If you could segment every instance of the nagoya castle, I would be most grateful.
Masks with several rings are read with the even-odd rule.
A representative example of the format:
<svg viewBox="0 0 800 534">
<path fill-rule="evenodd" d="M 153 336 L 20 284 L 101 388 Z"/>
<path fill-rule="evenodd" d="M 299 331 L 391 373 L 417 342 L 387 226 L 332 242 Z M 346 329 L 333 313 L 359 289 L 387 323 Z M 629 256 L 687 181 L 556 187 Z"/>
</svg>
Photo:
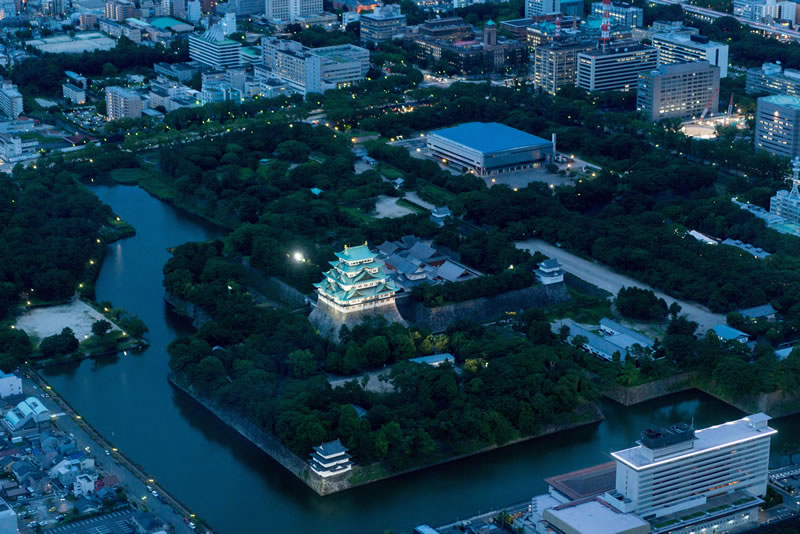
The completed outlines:
<svg viewBox="0 0 800 534">
<path fill-rule="evenodd" d="M 356 326 L 365 315 L 375 314 L 385 316 L 389 321 L 403 322 L 395 305 L 395 295 L 398 289 L 385 272 L 382 265 L 375 261 L 377 254 L 371 252 L 366 244 L 353 247 L 345 246 L 344 250 L 336 253 L 338 260 L 329 262 L 332 268 L 323 274 L 325 278 L 320 282 L 313 285 L 317 288 L 318 301 L 316 307 L 309 318 L 320 330 L 323 335 L 332 335 L 337 338 L 341 325 Z"/>
</svg>

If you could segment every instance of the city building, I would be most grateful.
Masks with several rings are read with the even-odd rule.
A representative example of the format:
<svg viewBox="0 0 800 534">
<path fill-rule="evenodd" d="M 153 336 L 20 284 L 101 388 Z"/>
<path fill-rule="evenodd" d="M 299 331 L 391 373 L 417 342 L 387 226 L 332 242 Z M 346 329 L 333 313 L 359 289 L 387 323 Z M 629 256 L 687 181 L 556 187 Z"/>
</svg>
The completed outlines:
<svg viewBox="0 0 800 534">
<path fill-rule="evenodd" d="M 451 365 L 455 365 L 455 359 L 453 355 L 449 353 L 441 353 L 432 355 L 413 358 L 407 360 L 410 362 L 438 367 L 447 363 Z"/>
<path fill-rule="evenodd" d="M 201 4 L 199 0 L 189 0 L 187 3 L 187 12 L 186 17 L 189 22 L 194 23 L 198 23 L 202 17 L 202 8 Z"/>
<path fill-rule="evenodd" d="M 529 19 L 540 15 L 557 13 L 561 12 L 561 4 L 560 0 L 526 0 L 525 5 L 525 18 Z"/>
<path fill-rule="evenodd" d="M 743 318 L 754 322 L 759 320 L 774 321 L 777 315 L 777 312 L 773 306 L 769 303 L 766 304 L 739 310 L 738 311 L 742 316 Z"/>
<path fill-rule="evenodd" d="M 578 54 L 592 51 L 596 43 L 590 40 L 553 40 L 545 44 L 534 47 L 533 56 L 533 82 L 534 86 L 550 94 L 555 94 L 560 88 L 570 85 L 576 85 L 577 75 L 577 66 Z"/>
<path fill-rule="evenodd" d="M 294 41 L 281 40 L 274 37 L 264 37 L 262 41 L 264 64 L 271 69 L 273 77 L 285 82 L 296 91 L 304 95 L 308 93 L 323 93 L 327 90 L 357 84 L 363 81 L 369 69 L 369 50 L 352 45 L 341 45 L 310 49 Z"/>
<path fill-rule="evenodd" d="M 751 22 L 759 22 L 772 23 L 776 21 L 788 21 L 794 26 L 798 23 L 797 8 L 797 3 L 791 1 L 771 0 L 734 0 L 733 5 L 733 15 L 747 20 Z"/>
<path fill-rule="evenodd" d="M 749 94 L 757 94 L 761 93 L 778 94 L 796 96 L 800 96 L 800 71 L 792 69 L 783 69 L 779 61 L 775 63 L 765 63 L 759 68 L 752 68 L 747 70 L 745 91 Z"/>
<path fill-rule="evenodd" d="M 348 448 L 343 445 L 339 439 L 313 447 L 309 464 L 312 470 L 320 476 L 325 478 L 337 475 L 351 471 L 352 467 L 351 455 L 347 454 Z"/>
<path fill-rule="evenodd" d="M 656 20 L 648 27 L 633 28 L 632 32 L 634 40 L 641 41 L 645 39 L 651 40 L 655 34 L 664 33 L 674 33 L 686 35 L 695 35 L 699 34 L 699 29 L 692 27 L 684 26 L 681 21 L 662 21 Z"/>
<path fill-rule="evenodd" d="M 215 69 L 221 69 L 233 67 L 238 67 L 241 63 L 241 43 L 226 38 L 221 25 L 215 25 L 199 36 L 194 34 L 189 36 L 189 55 L 192 60 Z"/>
<path fill-rule="evenodd" d="M 84 31 L 92 29 L 96 29 L 98 24 L 98 20 L 96 15 L 88 13 L 81 13 L 78 20 L 78 30 Z"/>
<path fill-rule="evenodd" d="M 22 394 L 22 382 L 20 377 L 12 373 L 5 373 L 0 370 L 0 398 L 5 399 L 14 396 Z"/>
<path fill-rule="evenodd" d="M 631 27 L 643 27 L 643 9 L 624 2 L 612 2 L 608 9 L 610 20 L 612 25 L 619 25 Z M 591 15 L 598 17 L 602 17 L 604 10 L 603 2 L 592 2 L 591 7 Z"/>
<path fill-rule="evenodd" d="M 777 215 L 791 222 L 800 223 L 800 192 L 798 192 L 798 184 L 800 184 L 800 158 L 796 157 L 793 160 L 793 166 L 792 170 L 793 174 L 792 185 L 790 191 L 780 190 L 770 199 L 770 213 Z"/>
<path fill-rule="evenodd" d="M 116 120 L 124 118 L 141 118 L 143 105 L 141 97 L 135 92 L 119 86 L 110 86 L 105 88 L 105 94 L 108 120 Z"/>
<path fill-rule="evenodd" d="M 0 89 L 0 111 L 7 118 L 15 119 L 23 113 L 23 98 L 16 85 L 9 81 L 3 80 Z"/>
<path fill-rule="evenodd" d="M 755 147 L 769 152 L 775 155 L 792 158 L 800 155 L 800 96 L 774 95 L 759 98 L 757 102 L 755 137 Z"/>
<path fill-rule="evenodd" d="M 86 91 L 88 87 L 88 82 L 86 78 L 78 74 L 71 71 L 65 71 L 68 81 L 62 85 L 62 94 L 65 99 L 76 105 L 82 105 L 86 103 Z"/>
<path fill-rule="evenodd" d="M 539 263 L 538 268 L 534 271 L 541 284 L 549 285 L 563 282 L 564 276 L 564 272 L 559 261 L 554 258 L 550 258 Z"/>
<path fill-rule="evenodd" d="M 659 53 L 657 49 L 634 41 L 616 42 L 600 48 L 578 54 L 577 79 L 577 86 L 589 91 L 620 90 L 627 90 L 637 87 L 639 73 L 655 69 L 658 64 Z"/>
<path fill-rule="evenodd" d="M 710 64 L 720 68 L 720 78 L 727 78 L 729 45 L 711 41 L 707 37 L 699 35 L 688 35 L 672 32 L 655 34 L 652 39 L 652 46 L 659 50 L 659 65 L 691 62 L 705 60 Z"/>
<path fill-rule="evenodd" d="M 266 16 L 268 20 L 273 21 L 293 22 L 303 17 L 314 16 L 324 12 L 322 0 L 266 0 Z"/>
<path fill-rule="evenodd" d="M 104 14 L 105 18 L 118 22 L 122 22 L 129 18 L 135 17 L 135 7 L 134 3 L 128 0 L 109 0 L 105 2 Z"/>
<path fill-rule="evenodd" d="M 639 74 L 637 89 L 637 110 L 653 121 L 657 121 L 668 118 L 686 118 L 702 116 L 704 109 L 716 114 L 719 104 L 719 86 L 720 68 L 711 65 L 706 61 L 696 61 L 698 62 L 663 65 L 657 69 Z"/>
<path fill-rule="evenodd" d="M 417 36 L 438 40 L 449 40 L 453 41 L 462 40 L 469 40 L 474 38 L 474 31 L 471 25 L 464 22 L 463 18 L 459 17 L 450 17 L 446 18 L 429 19 L 415 28 L 415 32 Z"/>
<path fill-rule="evenodd" d="M 582 348 L 593 355 L 608 361 L 613 361 L 617 356 L 620 361 L 625 361 L 628 356 L 637 358 L 642 355 L 647 354 L 651 351 L 653 344 L 651 339 L 604 317 L 599 324 L 599 329 L 595 331 L 590 330 L 569 319 L 564 319 L 559 323 L 569 328 L 569 336 L 572 341 L 579 337 L 583 338 Z"/>
<path fill-rule="evenodd" d="M 341 252 L 336 253 L 338 260 L 330 262 L 332 269 L 324 273 L 325 279 L 314 285 L 317 289 L 319 299 L 338 311 L 349 312 L 373 308 L 387 304 L 393 304 L 397 287 L 390 281 L 381 264 L 374 262 L 377 255 L 369 250 L 366 244 L 353 247 L 347 247 Z"/>
<path fill-rule="evenodd" d="M 404 35 L 406 31 L 406 15 L 402 14 L 399 3 L 376 8 L 372 13 L 365 13 L 360 16 L 360 33 L 361 41 L 365 43 L 377 43 L 386 40 L 390 40 Z"/>
<path fill-rule="evenodd" d="M 584 13 L 584 4 L 583 0 L 560 0 L 560 12 L 565 16 L 578 18 L 583 17 Z"/>
<path fill-rule="evenodd" d="M 552 142 L 499 123 L 487 123 L 473 122 L 431 132 L 427 137 L 427 147 L 432 155 L 446 164 L 451 164 L 480 176 L 489 176 L 532 169 L 545 165 L 551 159 L 553 147 Z"/>
<path fill-rule="evenodd" d="M 19 137 L 5 134 L 0 134 L 0 159 L 6 162 L 13 163 L 29 159 L 38 158 L 40 155 L 38 151 L 39 141 L 35 138 L 27 139 L 23 139 Z"/>
<path fill-rule="evenodd" d="M 161 74 L 168 77 L 174 78 L 181 82 L 186 82 L 190 81 L 198 69 L 190 65 L 183 63 L 156 63 L 153 67 L 156 74 Z"/>
<path fill-rule="evenodd" d="M 28 397 L 6 412 L 2 420 L 7 430 L 16 436 L 20 432 L 29 429 L 34 433 L 40 429 L 40 425 L 49 425 L 50 419 L 50 412 L 36 397 Z"/>
</svg>

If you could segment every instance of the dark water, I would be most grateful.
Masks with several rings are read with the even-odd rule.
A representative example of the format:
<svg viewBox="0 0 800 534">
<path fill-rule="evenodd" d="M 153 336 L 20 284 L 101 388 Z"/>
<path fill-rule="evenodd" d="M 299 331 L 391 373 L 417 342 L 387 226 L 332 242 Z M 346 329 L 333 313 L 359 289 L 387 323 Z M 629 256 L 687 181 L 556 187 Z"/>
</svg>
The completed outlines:
<svg viewBox="0 0 800 534">
<path fill-rule="evenodd" d="M 108 300 L 144 318 L 150 329 L 151 346 L 147 351 L 97 362 L 89 360 L 76 365 L 47 370 L 48 380 L 76 409 L 130 457 L 222 534 L 306 532 L 407 532 L 417 523 L 439 524 L 526 499 L 546 489 L 541 478 L 609 460 L 608 452 L 629 446 L 645 426 L 693 420 L 700 427 L 742 416 L 737 410 L 700 393 L 680 394 L 627 409 L 606 401 L 601 406 L 607 418 L 602 424 L 524 443 L 487 454 L 323 498 L 317 496 L 260 451 L 169 384 L 166 345 L 177 336 L 190 332 L 186 322 L 169 311 L 163 301 L 162 268 L 169 256 L 166 249 L 184 242 L 218 238 L 221 232 L 183 214 L 132 186 L 97 186 L 92 190 L 138 231 L 136 236 L 110 246 L 96 286 L 98 300 Z M 773 442 L 773 450 L 779 451 L 782 440 L 800 441 L 800 417 L 773 422 L 782 433 Z M 786 460 L 776 453 L 772 461 L 777 466 Z"/>
</svg>

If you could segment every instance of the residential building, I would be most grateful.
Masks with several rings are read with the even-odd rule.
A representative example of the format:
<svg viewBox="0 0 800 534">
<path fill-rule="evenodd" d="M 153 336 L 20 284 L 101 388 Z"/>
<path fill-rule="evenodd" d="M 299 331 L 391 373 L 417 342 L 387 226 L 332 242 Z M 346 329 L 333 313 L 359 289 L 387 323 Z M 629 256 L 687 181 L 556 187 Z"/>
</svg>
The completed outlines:
<svg viewBox="0 0 800 534">
<path fill-rule="evenodd" d="M 710 64 L 720 68 L 720 78 L 727 78 L 729 45 L 711 41 L 707 37 L 699 35 L 687 35 L 680 33 L 660 33 L 653 35 L 652 46 L 659 50 L 659 65 L 664 65 L 678 63 L 684 63 L 705 60 Z"/>
<path fill-rule="evenodd" d="M 490 176 L 526 170 L 543 166 L 551 159 L 553 147 L 552 142 L 499 123 L 487 123 L 473 122 L 430 132 L 427 137 L 427 146 L 431 154 L 443 163 L 453 165 L 480 176 Z"/>
<path fill-rule="evenodd" d="M 610 20 L 612 25 L 619 25 L 631 27 L 643 27 L 643 9 L 624 2 L 612 2 L 609 11 Z M 591 7 L 591 15 L 598 17 L 602 17 L 604 7 L 602 2 L 592 2 Z"/>
<path fill-rule="evenodd" d="M 800 182 L 800 158 L 796 157 L 793 160 L 793 173 L 792 186 L 789 191 L 783 190 L 779 190 L 770 200 L 770 213 L 781 217 L 790 222 L 800 223 L 800 192 L 798 192 L 798 185 Z"/>
<path fill-rule="evenodd" d="M 72 492 L 75 497 L 82 497 L 94 493 L 95 489 L 95 482 L 98 478 L 96 473 L 82 473 L 77 475 L 74 483 L 73 484 Z"/>
<path fill-rule="evenodd" d="M 23 139 L 19 137 L 5 134 L 0 134 L 0 159 L 6 162 L 12 163 L 30 159 L 38 158 L 40 155 L 37 149 L 39 144 L 37 139 Z"/>
<path fill-rule="evenodd" d="M 349 449 L 343 445 L 339 439 L 313 447 L 309 464 L 313 472 L 322 477 L 326 478 L 351 471 L 352 465 L 351 457 L 347 452 Z"/>
<path fill-rule="evenodd" d="M 768 426 L 769 416 L 759 413 L 734 421 L 696 431 L 686 424 L 676 424 L 660 430 L 644 430 L 638 446 L 611 453 L 617 464 L 616 490 L 608 494 L 610 503 L 643 517 L 662 517 L 708 503 L 712 498 L 737 493 L 763 497 L 766 493 L 770 440 L 777 432 Z M 753 523 L 757 523 L 757 518 L 751 518 Z"/>
<path fill-rule="evenodd" d="M 389 40 L 404 35 L 406 31 L 406 15 L 402 14 L 399 4 L 393 4 L 377 8 L 371 13 L 366 13 L 360 16 L 360 33 L 361 41 L 365 43 L 377 43 L 385 40 Z"/>
<path fill-rule="evenodd" d="M 560 0 L 526 0 L 525 5 L 525 18 L 530 18 L 545 14 L 557 13 L 561 12 Z"/>
<path fill-rule="evenodd" d="M 141 117 L 143 104 L 140 96 L 136 92 L 117 86 L 110 86 L 105 89 L 107 112 L 107 120 L 116 120 L 124 118 L 137 118 Z"/>
<path fill-rule="evenodd" d="M 800 155 L 800 96 L 775 95 L 759 98 L 757 102 L 755 137 L 754 141 L 756 149 L 762 149 L 779 156 L 793 158 Z"/>
<path fill-rule="evenodd" d="M 241 43 L 226 38 L 221 25 L 215 25 L 201 35 L 189 35 L 189 55 L 192 60 L 215 69 L 223 69 L 233 67 L 238 67 L 241 63 Z"/>
<path fill-rule="evenodd" d="M 777 312 L 771 304 L 769 303 L 763 305 L 739 310 L 739 312 L 744 319 L 752 321 L 763 320 L 772 321 L 776 319 Z"/>
<path fill-rule="evenodd" d="M 637 87 L 639 73 L 650 71 L 657 67 L 659 54 L 657 49 L 634 41 L 618 42 L 586 52 L 578 53 L 577 86 L 590 91 L 617 90 L 627 90 Z"/>
<path fill-rule="evenodd" d="M 0 89 L 0 111 L 6 118 L 15 119 L 23 113 L 23 98 L 16 85 L 9 81 L 4 80 Z"/>
<path fill-rule="evenodd" d="M 96 29 L 98 24 L 98 20 L 96 15 L 88 13 L 81 13 L 79 17 L 78 28 L 79 30 L 84 31 L 92 29 Z"/>
<path fill-rule="evenodd" d="M 0 398 L 4 399 L 22 394 L 22 382 L 20 377 L 12 373 L 5 373 L 0 370 Z"/>
<path fill-rule="evenodd" d="M 261 40 L 265 65 L 272 70 L 272 76 L 287 83 L 296 91 L 302 94 L 313 93 L 322 93 L 330 89 L 350 86 L 363 81 L 369 69 L 369 50 L 352 45 L 342 45 L 310 49 L 294 41 L 280 40 L 274 37 L 266 37 Z"/>
<path fill-rule="evenodd" d="M 563 282 L 564 278 L 564 272 L 559 261 L 554 258 L 550 258 L 539 263 L 538 268 L 534 271 L 540 283 L 544 285 L 550 285 Z"/>
<path fill-rule="evenodd" d="M 332 269 L 324 273 L 324 280 L 315 284 L 320 303 L 325 303 L 336 310 L 343 312 L 349 312 L 373 308 L 387 304 L 393 304 L 397 288 L 385 272 L 381 264 L 375 262 L 376 254 L 370 251 L 366 244 L 353 247 L 347 247 L 342 251 L 336 253 L 338 260 L 330 262 Z"/>
<path fill-rule="evenodd" d="M 745 91 L 749 94 L 757 94 L 761 93 L 778 94 L 796 96 L 800 96 L 800 71 L 793 69 L 783 69 L 779 61 L 775 63 L 765 63 L 759 68 L 752 68 L 747 70 Z"/>
<path fill-rule="evenodd" d="M 118 22 L 122 22 L 129 18 L 135 17 L 135 6 L 133 2 L 128 0 L 106 0 L 104 11 L 105 18 Z"/>
<path fill-rule="evenodd" d="M 550 94 L 555 94 L 560 88 L 570 85 L 576 85 L 577 75 L 577 66 L 578 54 L 592 51 L 595 45 L 594 41 L 586 40 L 568 40 L 553 40 L 545 44 L 534 47 L 533 56 L 533 82 L 534 86 Z"/>
<path fill-rule="evenodd" d="M 720 339 L 724 341 L 736 341 L 742 343 L 749 341 L 749 335 L 746 333 L 726 325 L 719 324 L 721 325 L 716 325 L 708 330 Z"/>
<path fill-rule="evenodd" d="M 640 73 L 637 86 L 637 110 L 653 121 L 657 121 L 668 118 L 687 118 L 701 116 L 705 109 L 713 114 L 717 112 L 719 104 L 719 84 L 720 68 L 711 65 L 705 60 L 690 63 L 662 65 L 658 69 Z"/>
<path fill-rule="evenodd" d="M 68 81 L 62 85 L 62 94 L 65 99 L 76 105 L 82 105 L 86 103 L 86 91 L 88 88 L 88 82 L 86 78 L 72 71 L 65 71 Z"/>
</svg>

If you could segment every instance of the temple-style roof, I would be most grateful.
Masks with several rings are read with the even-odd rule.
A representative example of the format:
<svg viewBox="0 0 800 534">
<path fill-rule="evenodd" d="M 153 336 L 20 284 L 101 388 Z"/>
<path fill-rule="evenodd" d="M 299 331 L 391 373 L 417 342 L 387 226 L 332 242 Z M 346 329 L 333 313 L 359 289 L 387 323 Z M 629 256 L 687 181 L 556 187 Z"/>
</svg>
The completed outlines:
<svg viewBox="0 0 800 534">
<path fill-rule="evenodd" d="M 353 247 L 347 247 L 341 252 L 335 252 L 336 256 L 342 260 L 348 262 L 354 262 L 374 259 L 378 255 L 371 252 L 366 244 Z"/>
</svg>

